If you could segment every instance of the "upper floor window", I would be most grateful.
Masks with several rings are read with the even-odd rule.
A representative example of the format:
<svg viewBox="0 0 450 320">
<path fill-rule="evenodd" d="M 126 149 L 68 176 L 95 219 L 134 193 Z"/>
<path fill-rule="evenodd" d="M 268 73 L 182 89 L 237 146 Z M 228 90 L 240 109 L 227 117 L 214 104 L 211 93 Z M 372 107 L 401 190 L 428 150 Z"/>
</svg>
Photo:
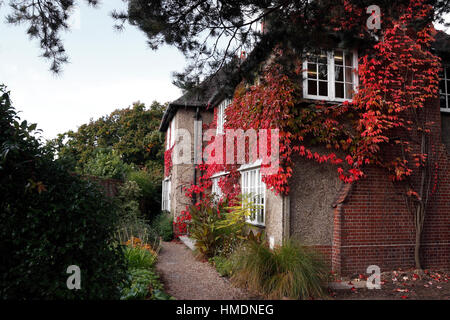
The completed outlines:
<svg viewBox="0 0 450 320">
<path fill-rule="evenodd" d="M 260 167 L 244 166 L 247 168 L 241 168 L 241 190 L 243 195 L 251 196 L 250 200 L 256 205 L 256 208 L 251 214 L 246 221 L 252 224 L 264 226 L 265 222 L 265 185 L 263 181 L 261 176 Z"/>
<path fill-rule="evenodd" d="M 229 99 L 225 99 L 219 104 L 217 112 L 217 128 L 216 132 L 217 134 L 221 134 L 224 133 L 225 115 L 225 110 L 227 106 L 231 104 L 231 100 Z"/>
<path fill-rule="evenodd" d="M 175 123 L 175 119 L 173 118 L 170 123 L 167 131 L 166 142 L 166 150 L 170 149 L 174 144 L 175 142 Z"/>
<path fill-rule="evenodd" d="M 446 112 L 450 112 L 450 104 L 449 100 L 450 94 L 450 67 L 448 64 L 447 66 L 443 66 L 443 69 L 439 75 L 440 79 L 440 105 L 441 111 Z"/>
<path fill-rule="evenodd" d="M 356 70 L 358 62 L 356 51 L 342 50 L 335 50 L 331 52 L 322 51 L 318 54 L 310 54 L 309 52 L 303 62 L 303 94 L 304 98 L 333 101 L 343 101 L 352 99 L 357 87 L 358 81 Z"/>
</svg>

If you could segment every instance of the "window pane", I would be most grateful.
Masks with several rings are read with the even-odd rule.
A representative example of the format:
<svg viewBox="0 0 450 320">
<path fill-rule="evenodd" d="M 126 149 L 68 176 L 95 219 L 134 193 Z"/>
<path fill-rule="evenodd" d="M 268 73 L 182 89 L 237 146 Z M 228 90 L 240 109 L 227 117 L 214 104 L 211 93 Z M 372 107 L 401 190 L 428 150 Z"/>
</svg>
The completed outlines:
<svg viewBox="0 0 450 320">
<path fill-rule="evenodd" d="M 440 93 L 446 93 L 445 86 L 445 81 L 440 81 Z"/>
<path fill-rule="evenodd" d="M 448 92 L 450 88 L 450 80 L 445 81 L 447 82 L 447 90 L 444 92 L 448 94 Z"/>
<path fill-rule="evenodd" d="M 353 98 L 353 85 L 350 83 L 346 83 L 345 86 L 346 90 L 346 94 L 345 98 L 349 99 Z"/>
<path fill-rule="evenodd" d="M 319 79 L 324 80 L 328 80 L 327 67 L 328 69 L 327 65 L 323 64 L 320 64 L 319 67 Z"/>
<path fill-rule="evenodd" d="M 324 96 L 328 96 L 328 82 L 320 81 L 319 84 L 319 95 Z"/>
<path fill-rule="evenodd" d="M 340 50 L 336 50 L 334 54 L 335 62 L 336 65 L 343 65 L 343 52 Z"/>
<path fill-rule="evenodd" d="M 446 96 L 442 95 L 440 97 L 440 107 L 442 108 L 446 108 Z"/>
<path fill-rule="evenodd" d="M 335 87 L 336 95 L 337 98 L 344 98 L 344 84 L 342 83 L 335 83 Z"/>
<path fill-rule="evenodd" d="M 352 68 L 345 68 L 345 81 L 348 82 L 353 82 L 353 75 Z"/>
<path fill-rule="evenodd" d="M 449 67 L 445 67 L 446 74 L 446 78 L 449 79 L 450 79 L 450 68 Z"/>
<path fill-rule="evenodd" d="M 317 77 L 317 65 L 312 63 L 308 63 L 308 78 L 311 79 L 316 79 Z"/>
<path fill-rule="evenodd" d="M 317 95 L 317 81 L 309 80 L 308 81 L 308 94 L 311 95 Z"/>
<path fill-rule="evenodd" d="M 440 70 L 438 74 L 439 78 L 439 79 L 443 79 L 444 77 L 444 73 L 443 73 L 445 69 L 446 68 L 444 68 Z"/>
<path fill-rule="evenodd" d="M 345 56 L 345 66 L 351 66 L 349 67 L 353 66 L 353 54 L 351 53 L 346 53 Z"/>
<path fill-rule="evenodd" d="M 335 69 L 335 80 L 338 81 L 342 81 L 342 82 L 344 81 L 343 74 L 343 67 L 336 66 Z"/>
</svg>

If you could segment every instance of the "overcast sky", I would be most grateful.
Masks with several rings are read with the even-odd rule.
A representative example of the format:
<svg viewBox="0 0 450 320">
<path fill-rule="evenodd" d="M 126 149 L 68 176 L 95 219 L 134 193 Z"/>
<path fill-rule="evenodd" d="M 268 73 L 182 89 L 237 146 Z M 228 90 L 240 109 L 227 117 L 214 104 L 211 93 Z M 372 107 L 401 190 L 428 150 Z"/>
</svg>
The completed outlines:
<svg viewBox="0 0 450 320">
<path fill-rule="evenodd" d="M 135 27 L 127 26 L 125 31 L 117 32 L 113 30 L 114 21 L 109 15 L 112 9 L 123 8 L 125 4 L 120 0 L 103 1 L 98 9 L 93 9 L 82 2 L 72 20 L 73 27 L 71 32 L 65 34 L 64 41 L 71 63 L 63 66 L 63 74 L 56 76 L 49 71 L 49 62 L 39 57 L 40 52 L 36 41 L 30 41 L 26 35 L 25 28 L 0 23 L 0 83 L 6 84 L 11 92 L 15 108 L 21 111 L 21 118 L 37 124 L 42 129 L 44 138 L 54 138 L 57 134 L 70 130 L 75 130 L 82 124 L 107 114 L 118 108 L 124 108 L 139 100 L 149 105 L 154 100 L 162 103 L 174 100 L 182 93 L 172 83 L 172 71 L 182 71 L 185 65 L 185 59 L 176 49 L 165 47 L 153 52 L 148 48 L 145 36 Z M 0 18 L 4 20 L 5 4 L 0 10 Z"/>
<path fill-rule="evenodd" d="M 23 28 L 0 23 L 0 83 L 4 83 L 10 91 L 15 108 L 21 111 L 20 117 L 36 124 L 42 129 L 44 138 L 53 138 L 58 134 L 77 127 L 93 118 L 108 114 L 117 108 L 124 108 L 139 100 L 149 105 L 154 100 L 162 103 L 176 99 L 181 94 L 180 90 L 171 83 L 173 71 L 182 71 L 185 65 L 185 59 L 176 49 L 167 47 L 154 51 L 148 48 L 144 34 L 134 27 L 128 25 L 125 31 L 119 32 L 113 30 L 114 21 L 109 15 L 112 9 L 125 6 L 121 0 L 103 1 L 98 9 L 94 9 L 82 3 L 74 16 L 72 31 L 64 35 L 64 42 L 71 63 L 64 65 L 62 74 L 57 76 L 49 72 L 49 61 L 39 57 L 40 53 L 37 42 L 29 40 Z M 0 10 L 1 19 L 4 20 L 5 4 Z"/>
</svg>

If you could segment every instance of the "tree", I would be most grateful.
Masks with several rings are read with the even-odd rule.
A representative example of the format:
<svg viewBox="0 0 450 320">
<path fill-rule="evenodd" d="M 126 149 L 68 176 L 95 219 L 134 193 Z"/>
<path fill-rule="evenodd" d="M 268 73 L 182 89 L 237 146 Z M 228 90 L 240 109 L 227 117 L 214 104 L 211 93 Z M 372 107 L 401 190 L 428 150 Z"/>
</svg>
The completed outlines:
<svg viewBox="0 0 450 320">
<path fill-rule="evenodd" d="M 159 131 L 159 126 L 166 106 L 155 102 L 148 108 L 142 103 L 136 102 L 132 107 L 116 110 L 109 115 L 100 118 L 87 124 L 83 124 L 76 132 L 70 131 L 60 135 L 55 139 L 48 142 L 48 147 L 56 151 L 59 161 L 65 163 L 67 168 L 80 174 L 135 181 L 142 190 L 142 196 L 140 204 L 140 209 L 149 220 L 158 213 L 160 208 L 161 182 L 163 175 L 163 169 L 164 147 L 162 135 Z"/>
<path fill-rule="evenodd" d="M 67 162 L 71 166 L 72 170 L 76 170 L 82 173 L 87 163 L 96 157 L 96 150 L 100 148 L 113 150 L 126 164 L 133 164 L 140 167 L 162 165 L 162 161 L 164 149 L 162 136 L 158 129 L 165 107 L 157 102 L 153 102 L 151 106 L 147 109 L 143 103 L 137 102 L 133 106 L 128 108 L 115 110 L 110 115 L 104 116 L 94 121 L 92 120 L 87 124 L 81 125 L 77 131 L 69 131 L 59 135 L 56 139 L 49 141 L 49 146 L 54 147 L 60 159 Z"/>
<path fill-rule="evenodd" d="M 326 34 L 335 33 L 336 21 L 339 17 L 353 27 L 346 30 L 345 35 L 359 34 L 368 17 L 364 10 L 371 5 L 379 5 L 383 14 L 383 24 L 399 17 L 408 4 L 408 0 L 397 0 L 395 7 L 389 0 L 327 0 L 323 1 L 295 0 L 247 0 L 243 1 L 179 0 L 169 2 L 162 0 L 125 0 L 128 4 L 127 11 L 112 11 L 112 16 L 117 19 L 116 28 L 121 29 L 128 22 L 142 30 L 147 36 L 150 47 L 156 49 L 163 44 L 171 45 L 181 50 L 189 60 L 189 65 L 184 72 L 176 74 L 175 83 L 183 88 L 191 88 L 201 77 L 216 72 L 226 63 L 241 55 L 241 51 L 252 51 L 240 75 L 245 76 L 270 54 L 275 45 L 290 46 L 312 45 Z M 52 61 L 51 70 L 58 72 L 62 64 L 68 61 L 60 35 L 62 31 L 68 29 L 67 22 L 77 0 L 46 1 L 42 0 L 12 0 L 10 5 L 12 12 L 8 17 L 7 22 L 15 24 L 28 24 L 27 32 L 31 38 L 39 40 L 44 57 Z M 431 0 L 434 10 L 429 19 L 443 23 L 443 14 L 450 12 L 450 3 L 445 0 Z M 360 34 L 365 40 L 373 39 L 373 34 L 367 29 Z M 94 7 L 98 4 L 98 0 L 84 0 Z M 259 25 L 262 21 L 267 26 L 262 33 Z M 350 6 L 353 11 L 346 11 Z M 334 34 L 339 38 L 343 35 Z"/>
</svg>

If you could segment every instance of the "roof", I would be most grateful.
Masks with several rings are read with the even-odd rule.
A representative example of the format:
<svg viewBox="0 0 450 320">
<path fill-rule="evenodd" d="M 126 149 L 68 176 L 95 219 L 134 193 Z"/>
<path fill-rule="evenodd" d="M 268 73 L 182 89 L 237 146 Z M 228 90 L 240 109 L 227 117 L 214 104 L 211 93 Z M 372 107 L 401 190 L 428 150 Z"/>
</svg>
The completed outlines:
<svg viewBox="0 0 450 320">
<path fill-rule="evenodd" d="M 219 103 L 222 99 L 226 97 L 227 90 L 227 85 L 229 82 L 230 73 L 225 70 L 227 68 L 222 68 L 215 74 L 205 80 L 196 88 L 188 91 L 179 98 L 170 103 L 169 104 L 163 116 L 159 130 L 165 132 L 168 127 L 170 122 L 180 107 L 187 108 L 187 107 L 194 108 L 206 109 Z"/>
</svg>

